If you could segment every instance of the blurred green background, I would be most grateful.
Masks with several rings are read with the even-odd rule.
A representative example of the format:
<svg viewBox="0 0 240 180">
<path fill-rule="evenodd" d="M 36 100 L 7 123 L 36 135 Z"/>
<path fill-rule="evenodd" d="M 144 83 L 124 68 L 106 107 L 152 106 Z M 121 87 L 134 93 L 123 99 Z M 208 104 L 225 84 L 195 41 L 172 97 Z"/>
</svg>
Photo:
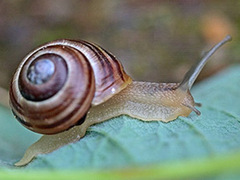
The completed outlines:
<svg viewBox="0 0 240 180">
<path fill-rule="evenodd" d="M 199 79 L 203 79 L 224 68 L 231 64 L 239 62 L 238 54 L 240 51 L 239 39 L 240 19 L 240 1 L 195 0 L 191 1 L 184 0 L 166 1 L 142 0 L 130 0 L 126 1 L 108 0 L 95 1 L 91 0 L 37 0 L 33 1 L 29 0 L 0 0 L 0 86 L 8 88 L 11 77 L 20 61 L 28 52 L 41 44 L 51 40 L 63 38 L 78 39 L 82 39 L 97 43 L 111 52 L 120 59 L 126 70 L 135 80 L 142 80 L 164 82 L 177 82 L 181 80 L 184 74 L 194 62 L 198 60 L 203 52 L 207 50 L 215 43 L 221 39 L 227 34 L 232 34 L 234 41 L 223 48 L 213 57 L 213 59 L 204 70 Z"/>
</svg>

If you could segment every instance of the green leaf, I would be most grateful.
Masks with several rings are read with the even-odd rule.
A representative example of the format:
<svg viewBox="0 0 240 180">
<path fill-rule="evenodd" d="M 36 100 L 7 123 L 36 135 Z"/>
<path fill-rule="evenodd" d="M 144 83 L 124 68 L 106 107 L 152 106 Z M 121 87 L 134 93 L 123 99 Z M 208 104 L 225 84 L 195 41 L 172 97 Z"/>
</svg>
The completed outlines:
<svg viewBox="0 0 240 180">
<path fill-rule="evenodd" d="M 217 177 L 222 178 L 231 176 L 239 177 L 235 170 L 240 169 L 240 92 L 239 88 L 240 80 L 240 66 L 235 66 L 228 69 L 218 75 L 195 86 L 192 93 L 196 101 L 202 103 L 201 111 L 202 115 L 197 117 L 193 112 L 186 118 L 180 117 L 176 120 L 168 123 L 158 122 L 145 122 L 125 116 L 121 116 L 117 118 L 90 127 L 85 137 L 79 141 L 65 146 L 50 154 L 40 155 L 28 165 L 20 170 L 21 172 L 31 168 L 32 173 L 37 173 L 33 169 L 45 168 L 46 169 L 77 169 L 78 171 L 72 171 L 79 177 L 94 177 L 90 174 L 97 175 L 104 179 L 118 177 L 121 172 L 125 178 L 130 178 L 129 173 L 134 177 L 152 177 L 173 178 L 200 177 L 204 174 L 213 175 L 222 171 L 223 175 Z M 19 159 L 26 147 L 36 139 L 37 135 L 21 128 L 6 109 L 0 108 L 1 117 L 0 124 L 0 165 L 8 169 L 13 167 L 13 162 Z M 80 169 L 88 169 L 87 172 L 79 171 Z M 116 168 L 128 168 L 124 170 L 116 170 Z M 7 177 L 5 171 L 2 172 L 3 177 Z M 101 171 L 90 171 L 93 169 L 101 169 Z M 64 177 L 60 172 L 59 177 Z M 47 175 L 51 178 L 51 173 Z"/>
<path fill-rule="evenodd" d="M 0 107 L 0 167 L 5 166 L 13 166 L 13 163 L 17 161 L 18 159 L 22 157 L 23 154 L 27 148 L 29 146 L 39 138 L 40 136 L 27 130 L 20 125 L 16 120 L 9 109 L 5 107 L 1 106 Z"/>
</svg>

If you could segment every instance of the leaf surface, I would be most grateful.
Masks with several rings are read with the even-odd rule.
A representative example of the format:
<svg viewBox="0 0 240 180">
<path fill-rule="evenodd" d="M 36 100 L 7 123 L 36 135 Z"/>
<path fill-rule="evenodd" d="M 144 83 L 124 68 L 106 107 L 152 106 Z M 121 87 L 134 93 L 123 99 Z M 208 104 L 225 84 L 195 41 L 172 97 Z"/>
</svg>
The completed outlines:
<svg viewBox="0 0 240 180">
<path fill-rule="evenodd" d="M 23 169 L 43 168 L 52 169 L 95 169 L 104 168 L 113 169 L 123 167 L 132 168 L 150 166 L 154 165 L 161 166 L 168 164 L 182 163 L 202 159 L 212 159 L 214 164 L 214 158 L 224 156 L 228 157 L 237 152 L 240 152 L 240 92 L 239 88 L 240 80 L 240 66 L 236 66 L 230 68 L 219 74 L 195 86 L 192 93 L 196 101 L 202 103 L 200 110 L 202 114 L 199 117 L 192 112 L 189 117 L 180 117 L 176 120 L 168 123 L 158 122 L 145 122 L 125 116 L 121 116 L 93 126 L 89 128 L 85 137 L 79 141 L 63 147 L 52 153 L 39 156 Z M 0 122 L 0 166 L 7 168 L 11 168 L 14 162 L 22 156 L 24 151 L 32 142 L 36 140 L 39 136 L 21 127 L 6 108 L 0 108 L 1 117 Z M 239 155 L 234 160 L 240 162 Z M 239 163 L 233 168 L 240 168 Z"/>
</svg>

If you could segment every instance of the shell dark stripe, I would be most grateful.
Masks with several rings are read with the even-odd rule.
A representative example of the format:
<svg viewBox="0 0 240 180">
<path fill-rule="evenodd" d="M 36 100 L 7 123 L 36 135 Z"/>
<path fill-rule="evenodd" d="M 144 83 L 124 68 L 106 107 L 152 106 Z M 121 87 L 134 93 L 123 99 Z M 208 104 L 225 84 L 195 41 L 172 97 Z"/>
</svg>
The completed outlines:
<svg viewBox="0 0 240 180">
<path fill-rule="evenodd" d="M 64 96 L 66 97 L 59 102 L 65 102 L 64 103 L 64 105 L 61 103 L 57 106 L 48 107 L 50 108 L 48 110 L 44 110 L 45 119 L 46 118 L 51 118 L 55 116 L 61 112 L 73 102 L 71 101 L 75 98 L 74 97 L 70 98 L 69 96 Z M 82 53 L 83 58 L 84 58 L 86 63 L 88 63 L 89 72 L 90 71 L 92 71 L 90 65 L 87 60 L 85 56 Z M 77 56 L 76 52 L 72 52 L 70 51 L 71 54 L 73 59 L 76 58 L 77 58 Z M 85 92 L 84 96 L 83 94 L 84 99 L 80 101 L 84 102 L 87 96 L 87 93 L 89 92 Z M 92 77 L 92 73 L 89 73 L 89 78 L 88 82 L 92 82 L 90 80 Z M 34 111 L 31 118 L 33 118 L 35 116 Z M 68 48 L 64 47 L 65 51 L 68 51 Z M 69 94 L 73 94 L 76 92 L 69 92 Z M 39 112 L 40 114 L 38 115 L 40 115 L 44 112 Z M 78 90 L 75 87 L 76 91 Z M 78 62 L 81 63 L 81 61 Z M 89 86 L 88 87 L 89 89 Z"/>
<path fill-rule="evenodd" d="M 82 93 L 84 93 L 82 99 L 81 97 L 81 101 L 78 102 L 79 105 L 73 110 L 70 109 L 71 106 L 69 106 L 75 99 L 75 97 L 71 96 L 67 96 L 58 103 L 60 103 L 59 106 L 57 107 L 52 108 L 47 111 L 44 111 L 44 117 L 48 119 L 53 118 L 59 114 L 63 112 L 64 108 L 66 110 L 64 111 L 69 111 L 68 114 L 73 114 L 69 112 L 72 111 L 74 111 L 75 112 L 80 109 L 83 102 L 85 102 L 89 92 L 86 89 L 86 91 Z M 77 93 L 78 89 L 77 87 L 81 85 L 77 83 L 75 88 L 70 90 L 68 93 L 70 95 L 70 94 L 73 95 L 76 93 Z M 87 81 L 88 83 L 87 89 L 91 89 L 91 79 L 93 78 L 92 75 L 94 74 L 90 73 L 89 72 L 89 77 Z M 91 68 L 90 64 L 88 62 L 85 56 L 83 56 L 88 64 L 89 71 L 92 71 Z M 35 118 L 33 117 L 37 115 L 32 114 L 32 117 L 28 117 L 31 118 Z M 61 123 L 62 123 L 65 121 L 63 120 L 58 121 Z M 74 55 L 74 52 L 71 52 L 72 55 Z M 63 100 L 64 104 L 64 105 L 61 103 Z M 41 115 L 42 112 L 41 111 L 39 115 Z M 58 123 L 54 123 L 57 125 L 58 125 Z M 70 91 L 74 91 L 75 92 L 70 92 Z M 77 56 L 76 53 L 75 56 Z M 81 63 L 81 61 L 78 62 Z M 38 121 L 37 118 L 36 121 Z M 76 69 L 78 68 L 77 66 Z M 69 115 L 68 118 L 70 117 Z M 78 65 L 77 63 L 76 65 Z M 54 127 L 53 125 L 52 127 Z"/>
<path fill-rule="evenodd" d="M 106 62 L 108 63 L 108 67 L 112 69 L 113 71 L 113 66 L 115 65 L 117 72 L 115 74 L 119 75 L 122 81 L 124 81 L 126 80 L 123 75 L 124 74 L 126 74 L 123 70 L 121 63 L 117 60 L 115 56 L 114 56 L 110 53 L 108 52 L 103 48 L 101 46 L 95 45 L 91 43 L 84 41 L 78 41 L 81 42 L 89 48 L 94 51 L 96 56 L 99 58 L 101 57 L 104 58 L 104 62 Z M 112 73 L 108 73 L 110 74 L 104 78 L 102 78 L 106 81 L 109 77 L 114 78 Z M 104 55 L 103 52 L 106 53 L 106 55 Z M 110 57 L 106 57 L 107 54 L 109 56 Z M 93 50 L 96 49 L 97 51 L 97 52 Z M 103 84 L 105 83 L 104 81 Z M 101 54 L 98 54 L 99 53 Z M 112 61 L 114 62 L 111 62 Z"/>
<path fill-rule="evenodd" d="M 26 127 L 28 128 L 32 128 L 33 127 L 30 123 L 26 122 L 21 118 L 17 115 L 16 114 L 14 111 L 12 111 L 16 119 L 22 124 Z"/>
<path fill-rule="evenodd" d="M 104 92 L 107 91 L 110 87 L 114 85 L 114 82 L 113 82 L 107 86 L 103 89 L 100 91 Z"/>
<path fill-rule="evenodd" d="M 85 41 L 73 41 L 80 43 L 91 51 L 100 62 L 97 63 L 102 66 L 99 68 L 103 68 L 109 70 L 107 71 L 102 71 L 102 75 L 98 76 L 96 71 L 97 78 L 96 83 L 96 89 L 95 96 L 93 100 L 93 105 L 96 105 L 110 98 L 113 94 L 119 92 L 121 88 L 122 89 L 126 87 L 126 84 L 128 84 L 131 82 L 131 78 L 121 69 L 123 69 L 116 59 L 114 57 L 114 61 L 111 57 L 113 57 L 113 56 L 109 56 L 109 53 L 107 53 L 99 46 L 90 43 Z M 93 60 L 93 64 L 94 66 L 96 60 L 97 59 Z"/>
<path fill-rule="evenodd" d="M 66 116 L 60 119 L 54 123 L 47 125 L 36 125 L 37 128 L 46 129 L 53 128 L 63 124 L 66 122 L 67 122 L 75 115 L 76 115 L 80 108 L 81 109 L 83 105 L 83 101 L 84 102 L 87 100 L 88 96 L 87 97 L 88 91 L 85 91 L 85 94 L 84 94 L 82 99 L 75 105 L 74 109 L 69 108 L 68 105 L 70 104 L 68 104 L 62 108 L 64 109 L 65 107 L 68 112 Z M 89 78 L 88 82 L 89 82 L 87 89 L 91 89 L 91 82 L 90 84 L 92 77 L 93 74 L 91 72 Z M 49 113 L 52 115 L 47 118 L 52 118 L 57 115 L 55 114 L 56 115 Z M 88 105 L 87 109 L 89 109 L 90 105 Z M 73 100 L 68 101 L 71 103 L 72 101 Z M 77 119 L 79 120 L 82 118 Z M 61 112 L 61 110 L 58 111 Z M 78 122 L 77 120 L 76 122 Z M 77 88 L 76 89 L 77 91 Z"/>
<path fill-rule="evenodd" d="M 108 52 L 103 48 L 99 46 L 98 46 L 101 50 L 103 52 L 108 56 L 108 59 L 111 59 L 111 66 L 114 67 L 113 69 L 118 71 L 113 73 L 115 74 L 113 75 L 117 76 L 116 78 L 118 79 L 120 77 L 122 81 L 125 81 L 123 74 L 127 74 L 126 73 L 122 71 L 122 65 L 118 62 L 120 61 L 116 60 L 115 56 L 114 56 L 109 52 Z"/>
<path fill-rule="evenodd" d="M 129 76 L 127 76 L 125 72 L 121 63 L 117 60 L 115 56 L 108 52 L 103 48 L 102 47 L 85 41 L 81 41 L 85 45 L 87 44 L 92 46 L 87 46 L 92 50 L 96 49 L 95 53 L 99 53 L 99 54 L 104 60 L 104 62 L 107 62 L 109 68 L 107 69 L 111 68 L 112 71 L 108 74 L 108 76 L 105 75 L 105 76 L 101 85 L 101 86 L 105 88 L 102 88 L 101 91 L 102 92 L 109 90 L 112 85 L 113 88 L 115 84 L 122 82 L 129 81 Z M 105 82 L 113 82 L 110 84 Z M 97 54 L 96 55 L 99 57 Z M 109 85 L 106 85 L 107 84 Z"/>
<path fill-rule="evenodd" d="M 64 117 L 53 123 L 49 124 L 45 124 L 43 123 L 39 125 L 35 125 L 34 127 L 40 129 L 40 130 L 45 132 L 46 130 L 48 133 L 48 129 L 59 128 L 59 126 L 65 126 L 70 128 L 74 125 L 70 126 L 69 125 L 69 121 L 75 117 L 79 110 L 82 106 L 82 102 L 79 102 L 75 107 L 75 108 L 70 111 L 70 109 L 68 113 L 65 117 Z M 79 117 L 77 119 L 76 117 L 74 118 L 78 121 L 75 121 L 75 124 L 82 124 L 85 120 L 86 116 L 85 115 L 87 114 L 82 114 L 77 116 Z M 89 106 L 86 108 L 88 109 L 91 107 Z M 84 101 L 86 99 L 86 95 L 85 97 Z"/>
<path fill-rule="evenodd" d="M 22 106 L 16 99 L 12 91 L 11 90 L 13 88 L 10 88 L 10 92 L 11 101 L 15 103 L 12 103 L 13 109 L 17 109 L 18 110 L 18 114 L 23 116 L 24 115 L 29 118 L 32 118 L 38 116 L 42 116 L 40 115 L 44 112 L 44 118 L 50 118 L 57 115 L 57 114 L 63 110 L 71 104 L 71 101 L 69 97 L 67 95 L 64 100 L 63 98 L 62 101 L 64 102 L 64 106 L 63 107 L 60 103 L 60 106 L 53 106 L 55 105 L 50 106 L 51 108 L 47 110 L 44 110 L 42 113 L 41 110 L 38 114 L 36 111 L 33 111 L 31 114 L 31 109 L 29 109 L 30 111 L 28 115 L 24 114 L 26 113 L 26 109 L 25 111 Z M 82 54 L 85 59 L 86 62 L 88 62 L 87 60 L 85 56 Z M 90 78 L 92 78 L 92 74 L 90 73 Z M 87 93 L 86 91 L 84 97 L 88 94 Z M 56 46 L 49 46 L 52 47 L 58 47 Z M 90 64 L 88 63 L 89 65 L 88 64 L 89 68 L 90 68 Z M 89 69 L 89 71 L 92 70 L 90 69 Z M 67 50 L 67 48 L 64 49 Z M 83 100 L 84 102 L 85 98 Z M 30 56 L 31 57 L 34 55 Z M 90 80 L 89 81 L 90 83 Z"/>
<path fill-rule="evenodd" d="M 65 123 L 68 124 L 68 121 L 75 115 L 76 115 L 77 112 L 82 105 L 80 102 L 72 111 L 68 113 L 68 115 L 63 118 L 62 118 L 55 122 L 50 124 L 47 124 L 35 125 L 36 128 L 45 129 L 51 129 L 59 126 L 60 124 L 61 126 Z M 79 116 L 78 121 L 75 122 L 77 123 L 80 119 L 81 121 L 81 116 L 80 118 Z"/>
<path fill-rule="evenodd" d="M 10 100 L 10 105 L 12 108 L 12 110 L 17 109 L 19 113 L 19 110 L 21 114 L 22 112 L 22 107 L 20 103 L 17 102 L 19 101 L 17 101 L 13 92 L 13 85 L 11 84 L 9 92 Z"/>
<path fill-rule="evenodd" d="M 123 72 L 121 67 L 123 66 L 118 62 L 120 61 L 116 60 L 115 55 L 114 57 L 111 53 L 107 52 L 103 47 L 102 49 L 103 51 L 110 56 L 113 61 L 114 61 L 117 68 L 118 74 L 119 76 L 120 74 L 120 78 L 124 81 L 125 81 L 123 74 L 125 72 Z"/>
<path fill-rule="evenodd" d="M 86 41 L 81 40 L 77 41 L 69 40 L 77 43 L 80 43 L 86 47 L 90 50 L 91 50 L 91 53 L 92 51 L 97 58 L 98 59 L 100 59 L 100 56 L 98 52 L 97 53 L 98 49 L 97 51 L 95 47 L 94 49 L 94 46 Z M 102 61 L 99 61 L 101 65 L 101 68 L 104 73 L 104 77 L 107 73 L 106 72 L 105 65 L 104 61 L 100 60 Z"/>
<path fill-rule="evenodd" d="M 88 42 L 84 41 L 82 41 L 83 44 L 93 51 L 98 58 L 99 59 L 101 59 L 100 62 L 102 66 L 102 69 L 104 73 L 104 77 L 111 77 L 110 81 L 114 81 L 113 72 L 113 68 L 110 62 L 110 61 L 102 52 L 98 47 Z M 106 84 L 107 82 L 105 78 L 103 78 L 101 84 L 102 85 Z"/>
<path fill-rule="evenodd" d="M 90 98 L 87 94 L 90 92 L 87 89 L 91 89 L 95 86 L 91 87 L 93 83 L 92 81 L 94 81 L 93 74 L 94 73 L 89 73 L 88 81 L 87 79 L 88 84 L 84 93 L 81 99 L 81 101 L 73 102 L 75 104 L 73 109 L 71 108 L 72 106 L 67 107 L 67 110 L 68 112 L 66 116 L 61 118 L 62 119 L 57 120 L 49 125 L 44 125 L 43 123 L 39 125 L 36 125 L 35 127 L 40 129 L 43 131 L 48 131 L 48 129 L 60 128 L 60 127 L 64 126 L 68 127 L 72 126 L 73 123 L 68 123 L 74 120 L 74 124 L 75 124 L 86 114 L 84 113 L 78 113 L 83 111 L 80 111 L 80 109 L 86 109 L 86 110 L 82 112 L 85 112 L 89 109 L 90 105 L 83 102 L 88 102 L 87 98 L 90 99 L 88 98 L 92 99 L 93 98 L 93 94 Z M 75 92 L 72 94 L 77 93 L 77 91 L 81 85 L 80 83 L 76 83 Z M 90 64 L 86 61 L 88 64 L 89 71 L 92 71 Z M 78 69 L 77 66 L 76 69 Z"/>
<path fill-rule="evenodd" d="M 17 108 L 18 108 L 18 113 L 22 115 L 27 111 L 25 110 L 24 110 L 21 104 L 17 102 L 17 101 L 13 93 L 12 92 L 12 91 L 9 92 L 11 93 L 10 97 L 12 97 L 14 102 L 16 103 L 13 103 L 14 109 Z M 53 114 L 54 109 L 56 111 L 62 112 L 59 110 L 61 109 L 57 109 L 57 107 L 53 105 L 52 104 L 51 109 L 46 110 L 48 111 L 44 110 L 44 114 L 47 114 L 48 112 L 54 116 L 56 114 Z M 39 114 L 34 111 L 33 110 L 32 115 L 30 114 L 26 117 L 32 118 L 30 117 L 40 116 L 41 113 L 42 115 L 42 112 L 39 112 Z M 58 48 L 61 46 L 50 46 L 48 47 L 54 48 Z M 35 55 L 36 54 L 32 54 L 28 59 L 30 59 L 34 57 Z M 65 103 L 68 102 L 69 105 L 71 102 L 65 101 L 65 99 L 63 99 Z M 66 95 L 66 101 L 68 98 Z M 31 111 L 31 109 L 28 110 L 30 111 L 29 114 Z M 65 50 L 67 51 L 66 47 Z M 11 87 L 10 89 L 12 89 Z"/>
</svg>

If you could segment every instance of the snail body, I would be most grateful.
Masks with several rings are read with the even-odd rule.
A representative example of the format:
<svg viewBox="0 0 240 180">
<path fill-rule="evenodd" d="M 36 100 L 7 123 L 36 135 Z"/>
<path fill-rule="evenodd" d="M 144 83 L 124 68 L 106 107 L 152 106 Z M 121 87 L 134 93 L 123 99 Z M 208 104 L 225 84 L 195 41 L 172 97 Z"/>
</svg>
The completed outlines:
<svg viewBox="0 0 240 180">
<path fill-rule="evenodd" d="M 187 116 L 193 111 L 200 116 L 200 112 L 194 107 L 200 104 L 195 103 L 190 91 L 191 88 L 198 75 L 212 54 L 221 46 L 232 39 L 228 36 L 215 46 L 195 65 L 186 74 L 181 83 L 159 83 L 132 81 L 131 77 L 126 74 L 121 64 L 113 55 L 97 45 L 84 41 L 60 40 L 54 41 L 41 46 L 26 56 L 21 63 L 14 76 L 12 82 L 10 89 L 10 105 L 14 114 L 19 122 L 29 129 L 42 134 L 54 134 L 49 136 L 44 136 L 29 148 L 21 161 L 16 164 L 20 166 L 28 163 L 37 154 L 50 152 L 66 144 L 77 140 L 84 136 L 88 127 L 92 125 L 124 114 L 145 121 L 159 121 L 168 122 L 175 119 L 179 116 Z"/>
</svg>

